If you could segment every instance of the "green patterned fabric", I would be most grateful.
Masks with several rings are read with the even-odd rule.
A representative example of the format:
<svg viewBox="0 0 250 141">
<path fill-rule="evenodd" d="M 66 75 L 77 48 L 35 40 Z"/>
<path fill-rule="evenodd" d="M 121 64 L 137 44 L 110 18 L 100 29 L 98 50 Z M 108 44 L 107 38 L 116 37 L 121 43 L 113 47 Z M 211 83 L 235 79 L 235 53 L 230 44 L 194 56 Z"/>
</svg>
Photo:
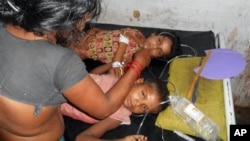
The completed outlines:
<svg viewBox="0 0 250 141">
<path fill-rule="evenodd" d="M 201 110 L 204 114 L 216 123 L 220 127 L 220 132 L 219 136 L 225 141 L 227 140 L 226 129 L 226 122 L 224 101 L 223 84 L 222 80 L 211 80 L 204 78 L 200 77 L 198 82 L 198 86 L 196 94 L 197 94 L 196 102 L 194 103 L 197 108 Z M 170 64 L 169 71 L 169 81 L 175 85 L 176 92 L 178 95 L 186 97 L 186 95 L 192 82 L 195 75 L 194 68 L 198 67 L 200 63 L 201 57 L 192 57 L 190 58 L 180 58 L 176 59 Z M 158 127 L 169 130 L 175 130 L 183 132 L 183 133 L 196 136 L 196 134 L 191 128 L 175 115 L 170 107 L 160 113 L 157 118 L 155 123 Z M 174 87 L 169 82 L 167 86 L 170 91 L 173 95 Z"/>
</svg>

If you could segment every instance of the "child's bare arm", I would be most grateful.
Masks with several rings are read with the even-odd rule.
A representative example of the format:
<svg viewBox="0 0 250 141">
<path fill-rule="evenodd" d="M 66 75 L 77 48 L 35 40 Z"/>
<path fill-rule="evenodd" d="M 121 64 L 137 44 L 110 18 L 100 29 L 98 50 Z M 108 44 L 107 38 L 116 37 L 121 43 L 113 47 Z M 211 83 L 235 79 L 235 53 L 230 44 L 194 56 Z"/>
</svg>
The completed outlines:
<svg viewBox="0 0 250 141">
<path fill-rule="evenodd" d="M 90 73 L 97 74 L 103 74 L 108 72 L 108 69 L 109 71 L 112 67 L 112 64 L 110 63 L 106 63 L 108 64 L 105 64 L 98 66 L 90 71 Z"/>
<path fill-rule="evenodd" d="M 121 121 L 116 120 L 111 118 L 107 118 L 103 120 L 102 120 L 88 128 L 88 129 L 82 132 L 77 136 L 76 141 L 88 140 L 95 141 L 105 141 L 99 138 L 106 132 L 117 127 L 121 124 Z"/>
<path fill-rule="evenodd" d="M 129 38 L 124 35 L 121 34 L 120 37 L 119 47 L 118 48 L 113 59 L 113 63 L 116 62 L 122 62 L 124 54 L 125 54 L 127 46 L 129 42 Z M 116 76 L 121 77 L 119 76 L 123 75 L 123 71 L 120 71 L 120 68 L 114 68 L 113 66 L 113 72 Z"/>
<path fill-rule="evenodd" d="M 85 140 L 92 141 L 110 141 L 112 140 L 108 140 L 100 139 L 100 137 L 108 131 L 117 127 L 121 124 L 121 121 L 116 120 L 111 118 L 107 118 L 93 125 L 89 128 L 86 130 L 82 132 L 77 136 L 76 141 L 81 141 Z M 147 137 L 146 137 L 143 135 L 129 135 L 122 138 L 113 140 L 112 141 L 146 141 L 147 141 Z"/>
<path fill-rule="evenodd" d="M 119 46 L 114 56 L 113 61 L 122 61 L 124 53 L 126 52 L 127 45 L 129 44 L 129 37 L 128 33 L 125 33 L 125 35 L 121 34 L 120 33 L 119 42 Z"/>
<path fill-rule="evenodd" d="M 116 52 L 114 57 L 113 62 L 117 61 L 121 62 L 123 58 L 123 56 L 126 50 L 127 46 L 127 44 L 122 42 L 121 43 L 120 41 L 119 46 Z"/>
</svg>

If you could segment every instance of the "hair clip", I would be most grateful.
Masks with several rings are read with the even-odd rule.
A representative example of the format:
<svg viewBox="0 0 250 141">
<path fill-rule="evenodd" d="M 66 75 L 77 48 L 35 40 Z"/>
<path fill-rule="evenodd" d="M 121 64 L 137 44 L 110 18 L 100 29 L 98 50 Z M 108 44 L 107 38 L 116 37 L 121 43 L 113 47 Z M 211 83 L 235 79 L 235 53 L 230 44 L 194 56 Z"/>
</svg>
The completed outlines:
<svg viewBox="0 0 250 141">
<path fill-rule="evenodd" d="M 8 5 L 15 11 L 18 12 L 20 11 L 20 8 L 11 2 L 9 1 L 11 0 L 7 0 Z"/>
</svg>

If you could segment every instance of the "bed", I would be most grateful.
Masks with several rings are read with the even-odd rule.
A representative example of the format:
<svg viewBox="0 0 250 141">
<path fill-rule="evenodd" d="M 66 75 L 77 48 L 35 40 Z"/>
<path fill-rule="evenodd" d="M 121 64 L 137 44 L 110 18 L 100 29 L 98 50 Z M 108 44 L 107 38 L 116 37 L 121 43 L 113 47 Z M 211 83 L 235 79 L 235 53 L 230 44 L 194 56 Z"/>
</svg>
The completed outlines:
<svg viewBox="0 0 250 141">
<path fill-rule="evenodd" d="M 159 28 L 143 27 L 130 26 L 138 29 L 142 31 L 145 36 L 149 36 L 151 33 L 165 31 L 175 33 L 180 39 L 182 47 L 182 53 L 184 56 L 194 55 L 194 53 L 196 57 L 201 57 L 205 55 L 205 50 L 217 48 L 225 48 L 225 44 L 223 34 L 219 33 L 216 34 L 211 31 L 188 31 L 168 29 Z M 167 140 L 172 141 L 185 141 L 185 139 L 179 136 L 172 130 L 157 126 L 157 122 L 161 113 L 160 114 L 150 115 L 147 116 L 140 129 L 140 133 L 148 136 L 149 141 L 163 141 Z M 231 88 L 230 79 L 221 80 L 223 92 L 222 91 L 224 113 L 223 114 L 225 122 L 226 136 L 222 140 L 229 140 L 229 128 L 230 124 L 235 124 L 235 119 Z M 119 127 L 106 133 L 102 138 L 108 139 L 112 139 L 122 137 L 128 135 L 137 133 L 144 117 L 132 115 L 130 120 L 132 121 L 131 125 L 122 125 Z M 170 66 L 165 60 L 153 59 L 148 68 L 145 69 L 142 74 L 142 77 L 157 77 L 165 81 L 169 78 L 169 72 Z M 65 125 L 66 129 L 64 135 L 66 141 L 73 141 L 76 135 L 90 126 L 91 125 L 69 118 L 71 117 L 64 117 Z M 128 27 L 123 25 L 92 23 L 86 26 L 86 30 L 93 27 L 97 27 L 107 29 L 116 29 L 124 27 Z M 86 65 L 88 70 L 90 70 L 94 67 L 102 63 L 91 60 L 85 60 L 84 62 Z M 186 134 L 198 141 L 204 140 L 193 134 Z"/>
</svg>

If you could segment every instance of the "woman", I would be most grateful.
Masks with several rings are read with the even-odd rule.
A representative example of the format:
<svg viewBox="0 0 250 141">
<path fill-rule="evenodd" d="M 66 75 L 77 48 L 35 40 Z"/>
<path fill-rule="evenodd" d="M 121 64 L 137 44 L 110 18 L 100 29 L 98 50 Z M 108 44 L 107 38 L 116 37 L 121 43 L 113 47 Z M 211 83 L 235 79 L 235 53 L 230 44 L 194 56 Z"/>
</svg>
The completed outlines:
<svg viewBox="0 0 250 141">
<path fill-rule="evenodd" d="M 0 141 L 28 141 L 33 140 L 58 141 L 64 133 L 64 126 L 59 105 L 64 102 L 68 101 L 76 106 L 83 111 L 99 119 L 104 119 L 118 109 L 122 104 L 129 90 L 140 73 L 149 63 L 151 58 L 146 50 L 142 50 L 135 55 L 135 62 L 132 66 L 110 91 L 105 95 L 94 81 L 88 74 L 84 65 L 79 57 L 73 51 L 54 44 L 55 40 L 55 34 L 60 31 L 61 32 L 68 30 L 82 30 L 87 22 L 100 14 L 101 6 L 100 0 L 17 0 L 1 0 L 0 5 L 0 19 L 2 23 L 0 23 L 0 74 Z M 117 94 L 118 89 L 120 93 Z M 94 103 L 101 103 L 97 105 Z"/>
</svg>

